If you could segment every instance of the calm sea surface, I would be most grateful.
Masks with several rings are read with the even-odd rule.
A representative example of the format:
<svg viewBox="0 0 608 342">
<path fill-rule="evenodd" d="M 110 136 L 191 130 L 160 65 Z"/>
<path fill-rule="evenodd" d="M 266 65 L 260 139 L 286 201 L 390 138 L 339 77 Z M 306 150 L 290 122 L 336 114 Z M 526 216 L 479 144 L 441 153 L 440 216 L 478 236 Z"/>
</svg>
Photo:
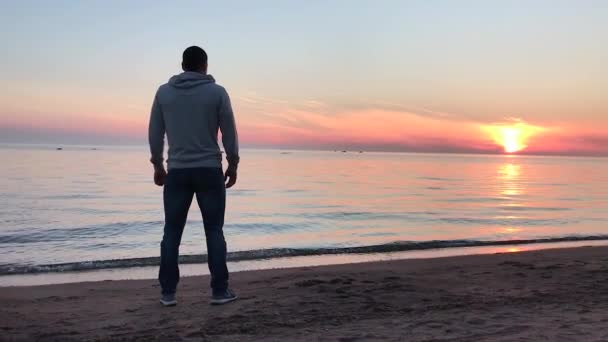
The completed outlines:
<svg viewBox="0 0 608 342">
<path fill-rule="evenodd" d="M 440 241 L 446 246 L 455 241 L 474 241 L 491 242 L 598 236 L 608 236 L 608 158 L 457 155 L 446 154 L 355 153 L 265 150 L 243 150 L 238 184 L 229 190 L 225 232 L 230 251 L 255 251 L 274 248 L 299 248 L 320 249 L 383 245 L 393 243 Z M 153 184 L 147 149 L 143 147 L 64 147 L 62 151 L 51 147 L 2 145 L 0 149 L 0 204 L 0 266 L 4 273 L 13 268 L 24 269 L 41 265 L 117 259 L 142 259 L 158 256 L 163 226 L 162 205 L 162 189 Z M 194 200 L 180 251 L 185 255 L 206 254 L 201 217 Z"/>
</svg>

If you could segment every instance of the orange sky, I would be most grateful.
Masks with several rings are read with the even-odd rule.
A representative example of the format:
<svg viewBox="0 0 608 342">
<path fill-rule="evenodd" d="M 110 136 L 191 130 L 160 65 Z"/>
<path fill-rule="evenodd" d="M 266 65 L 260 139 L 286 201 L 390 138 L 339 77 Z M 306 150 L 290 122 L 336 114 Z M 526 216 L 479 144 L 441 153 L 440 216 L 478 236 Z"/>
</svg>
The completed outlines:
<svg viewBox="0 0 608 342">
<path fill-rule="evenodd" d="M 160 3 L 145 7 L 129 2 L 108 0 L 104 2 L 69 4 L 50 2 L 6 2 L 0 27 L 4 50 L 0 58 L 0 142 L 104 144 L 145 144 L 149 111 L 155 90 L 172 75 L 180 72 L 180 56 L 184 48 L 197 43 L 209 53 L 209 72 L 230 92 L 243 146 L 443 152 L 608 155 L 608 102 L 605 95 L 608 88 L 608 7 L 600 2 L 558 2 L 543 0 L 528 3 L 475 1 L 465 6 L 454 1 L 431 5 L 428 1 L 361 3 L 357 6 L 345 6 L 339 2 L 285 3 L 281 6 L 242 2 L 236 7 L 221 2 L 211 5 L 194 2 L 179 5 Z M 181 18 L 170 25 L 157 25 L 170 17 Z M 201 21 L 199 13 L 210 13 Z"/>
<path fill-rule="evenodd" d="M 249 95 L 245 96 L 233 96 L 233 103 L 237 117 L 241 142 L 245 146 L 398 151 L 441 152 L 502 153 L 507 152 L 541 154 L 608 155 L 608 135 L 603 130 L 588 124 L 527 122 L 523 117 L 516 118 L 506 117 L 501 121 L 485 122 L 448 113 L 419 108 L 407 108 L 392 104 L 382 103 L 366 106 L 354 106 L 350 109 L 345 109 L 319 101 L 310 100 L 299 103 L 261 98 Z M 140 108 L 116 108 L 121 114 L 99 111 L 81 115 L 82 108 L 76 103 L 74 107 L 66 106 L 62 109 L 73 113 L 37 113 L 38 107 L 19 115 L 1 117 L 0 126 L 9 134 L 36 134 L 53 138 L 70 136 L 77 132 L 77 137 L 108 137 L 118 142 L 134 143 L 146 141 L 147 111 Z M 509 139 L 513 140 L 509 150 Z"/>
<path fill-rule="evenodd" d="M 241 122 L 243 140 L 261 145 L 310 146 L 338 149 L 364 149 L 401 151 L 501 153 L 505 152 L 543 154 L 565 154 L 608 155 L 608 134 L 592 125 L 527 122 L 524 118 L 513 118 L 507 117 L 500 121 L 484 122 L 464 118 L 451 114 L 419 109 L 389 108 L 373 108 L 338 111 L 316 101 L 291 108 L 286 104 L 275 104 L 264 106 L 265 110 L 259 110 L 260 118 Z M 515 150 L 509 150 L 509 139 L 516 141 Z M 509 132 L 515 132 L 515 137 L 509 138 Z M 265 120 L 269 116 L 273 120 Z M 506 139 L 503 132 L 507 132 Z"/>
</svg>

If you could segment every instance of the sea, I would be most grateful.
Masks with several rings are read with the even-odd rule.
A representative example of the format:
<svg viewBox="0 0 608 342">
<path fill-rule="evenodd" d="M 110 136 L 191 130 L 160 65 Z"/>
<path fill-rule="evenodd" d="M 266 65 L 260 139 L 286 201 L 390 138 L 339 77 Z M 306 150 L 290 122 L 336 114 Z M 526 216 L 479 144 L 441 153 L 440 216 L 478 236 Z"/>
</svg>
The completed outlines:
<svg viewBox="0 0 608 342">
<path fill-rule="evenodd" d="M 572 243 L 587 244 L 608 241 L 608 159 L 599 157 L 393 153 L 357 151 L 325 151 L 242 149 L 237 185 L 228 190 L 225 232 L 231 263 L 249 261 L 258 265 L 282 258 L 301 258 L 297 265 L 307 265 L 307 260 L 338 259 L 344 262 L 375 254 L 387 255 L 412 251 L 440 251 L 481 247 L 494 251 L 518 250 L 517 246 Z M 0 144 L 0 281 L 25 275 L 150 267 L 158 266 L 159 246 L 163 230 L 162 188 L 154 185 L 147 146 L 93 146 Z M 204 265 L 206 258 L 205 238 L 200 211 L 193 200 L 180 249 L 183 264 Z"/>
</svg>

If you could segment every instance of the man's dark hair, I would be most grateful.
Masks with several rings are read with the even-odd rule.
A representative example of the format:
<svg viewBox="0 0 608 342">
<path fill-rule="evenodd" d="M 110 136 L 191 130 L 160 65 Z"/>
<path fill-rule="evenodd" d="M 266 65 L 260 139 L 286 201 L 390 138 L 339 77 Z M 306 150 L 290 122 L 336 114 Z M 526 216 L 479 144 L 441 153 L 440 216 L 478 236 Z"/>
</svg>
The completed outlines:
<svg viewBox="0 0 608 342">
<path fill-rule="evenodd" d="M 182 64 L 184 71 L 198 71 L 205 66 L 206 66 L 208 59 L 206 52 L 201 48 L 197 46 L 191 46 L 184 50 L 183 55 Z"/>
</svg>

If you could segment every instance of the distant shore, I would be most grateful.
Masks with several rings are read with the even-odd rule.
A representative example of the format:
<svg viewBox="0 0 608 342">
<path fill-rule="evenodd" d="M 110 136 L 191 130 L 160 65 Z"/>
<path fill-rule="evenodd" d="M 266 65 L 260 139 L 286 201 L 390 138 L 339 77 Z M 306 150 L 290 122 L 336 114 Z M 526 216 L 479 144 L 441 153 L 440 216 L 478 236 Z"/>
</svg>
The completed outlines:
<svg viewBox="0 0 608 342">
<path fill-rule="evenodd" d="M 180 285 L 177 308 L 162 308 L 158 303 L 158 288 L 155 280 L 108 281 L 27 287 L 3 287 L 0 296 L 2 302 L 0 326 L 3 339 L 56 340 L 110 339 L 243 341 L 248 340 L 405 340 L 409 341 L 446 340 L 569 340 L 599 341 L 608 339 L 608 246 L 598 246 L 511 253 L 393 261 L 233 273 L 232 284 L 240 296 L 240 301 L 221 307 L 208 306 L 208 277 L 184 277 Z"/>
</svg>

